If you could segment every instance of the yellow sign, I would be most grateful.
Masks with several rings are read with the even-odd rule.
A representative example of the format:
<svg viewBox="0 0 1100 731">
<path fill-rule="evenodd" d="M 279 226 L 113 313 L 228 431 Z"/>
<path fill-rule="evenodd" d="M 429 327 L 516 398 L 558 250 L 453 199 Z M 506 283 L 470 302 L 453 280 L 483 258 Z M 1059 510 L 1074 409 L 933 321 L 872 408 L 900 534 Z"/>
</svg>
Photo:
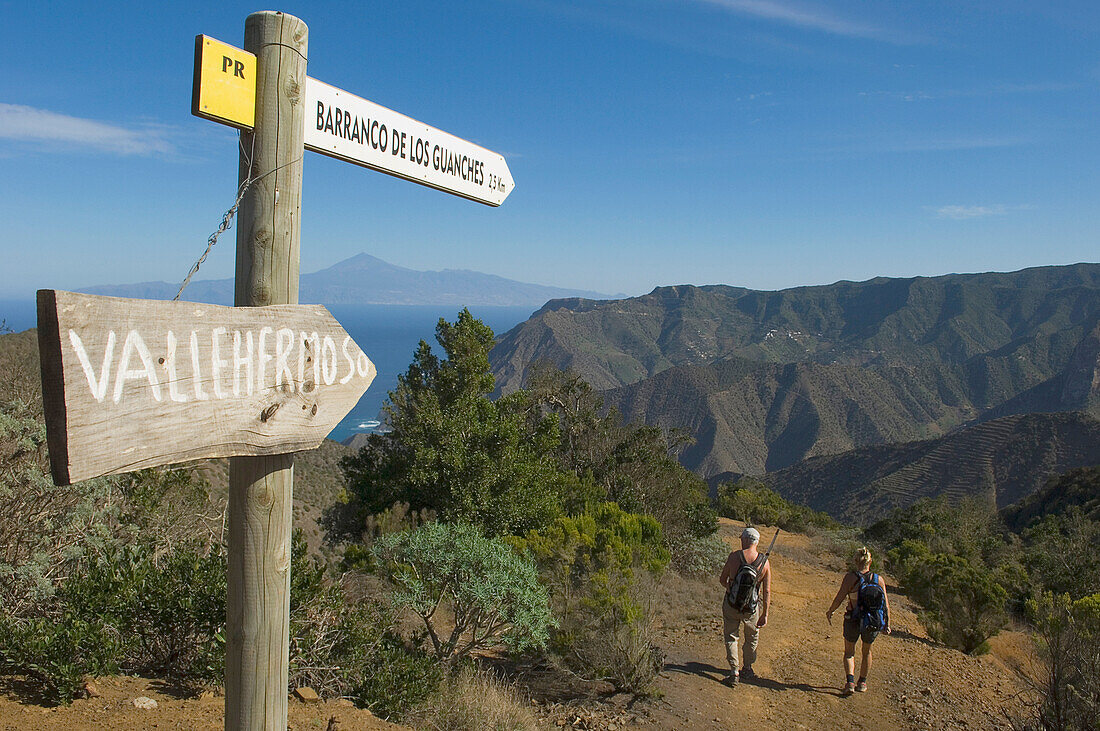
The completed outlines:
<svg viewBox="0 0 1100 731">
<path fill-rule="evenodd" d="M 196 36 L 194 76 L 192 100 L 192 114 L 240 128 L 252 129 L 255 117 L 256 56 L 250 53 L 204 35 Z"/>
</svg>

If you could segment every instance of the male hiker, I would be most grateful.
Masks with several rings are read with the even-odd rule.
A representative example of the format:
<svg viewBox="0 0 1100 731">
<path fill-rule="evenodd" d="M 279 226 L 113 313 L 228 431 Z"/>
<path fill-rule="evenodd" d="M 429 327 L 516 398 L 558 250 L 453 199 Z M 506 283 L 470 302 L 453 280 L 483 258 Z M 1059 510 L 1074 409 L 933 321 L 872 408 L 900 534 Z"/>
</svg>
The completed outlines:
<svg viewBox="0 0 1100 731">
<path fill-rule="evenodd" d="M 722 570 L 719 581 L 726 590 L 722 606 L 725 642 L 730 674 L 723 682 L 728 685 L 733 686 L 741 679 L 755 678 L 751 665 L 756 661 L 759 629 L 767 624 L 770 601 L 771 573 L 767 555 L 759 553 L 758 546 L 760 534 L 756 529 L 747 526 L 741 534 L 741 550 L 731 552 Z M 744 626 L 744 664 L 740 671 L 738 657 L 738 635 Z"/>
</svg>

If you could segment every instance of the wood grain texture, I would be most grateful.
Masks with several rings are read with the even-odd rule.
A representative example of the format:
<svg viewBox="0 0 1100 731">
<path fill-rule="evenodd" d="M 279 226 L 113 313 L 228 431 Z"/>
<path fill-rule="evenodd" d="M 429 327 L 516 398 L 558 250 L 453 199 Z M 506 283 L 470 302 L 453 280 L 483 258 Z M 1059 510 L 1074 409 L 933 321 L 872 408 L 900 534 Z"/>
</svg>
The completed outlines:
<svg viewBox="0 0 1100 731">
<path fill-rule="evenodd" d="M 288 455 L 269 457 L 237 457 L 230 462 L 225 729 L 234 730 L 287 729 L 290 549 L 292 519 L 293 459 Z M 308 29 L 300 19 L 281 13 L 267 11 L 250 15 L 246 21 L 244 49 L 257 56 L 256 116 L 253 133 L 243 133 L 239 179 L 256 178 L 241 204 L 237 241 L 235 304 L 241 307 L 297 303 L 298 297 L 304 106 Z"/>
<path fill-rule="evenodd" d="M 265 457 L 241 457 L 231 460 L 228 529 L 226 700 L 225 729 L 235 731 L 286 728 L 289 652 L 289 594 L 292 524 L 293 458 L 290 454 Z"/>
<path fill-rule="evenodd" d="M 123 299 L 43 289 L 38 295 L 42 383 L 52 472 L 56 484 L 67 484 L 92 477 L 208 457 L 287 453 L 316 447 L 357 402 L 375 376 L 375 367 L 322 305 L 305 305 L 235 308 L 195 303 Z"/>
<path fill-rule="evenodd" d="M 256 107 L 255 126 L 252 132 L 242 131 L 239 178 L 242 183 L 251 176 L 256 178 L 243 199 L 238 214 L 235 291 L 235 305 L 240 306 L 259 306 L 298 303 L 300 246 L 300 210 L 304 146 L 304 97 L 307 39 L 307 28 L 301 20 L 285 14 L 263 12 L 250 15 L 246 23 L 244 48 L 257 56 Z"/>
</svg>

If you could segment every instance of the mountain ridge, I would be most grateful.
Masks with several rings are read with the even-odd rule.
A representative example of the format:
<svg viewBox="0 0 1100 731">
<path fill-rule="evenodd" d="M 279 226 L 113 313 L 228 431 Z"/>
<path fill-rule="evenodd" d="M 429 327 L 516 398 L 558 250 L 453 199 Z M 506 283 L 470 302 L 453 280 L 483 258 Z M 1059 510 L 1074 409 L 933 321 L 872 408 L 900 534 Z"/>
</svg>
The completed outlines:
<svg viewBox="0 0 1100 731">
<path fill-rule="evenodd" d="M 659 287 L 641 297 L 607 301 L 567 299 L 548 302 L 532 318 L 505 334 L 490 356 L 502 393 L 522 386 L 529 365 L 542 360 L 576 371 L 628 419 L 688 432 L 696 441 L 679 455 L 683 464 L 709 479 L 725 473 L 760 474 L 788 467 L 804 459 L 877 444 L 934 438 L 963 426 L 1019 413 L 1084 411 L 1100 417 L 1100 264 L 1082 263 L 1058 267 L 1036 267 L 1019 271 L 851 281 L 766 292 L 725 285 Z"/>
<path fill-rule="evenodd" d="M 496 275 L 464 269 L 445 269 L 437 271 L 417 270 L 399 266 L 365 253 L 361 253 L 312 273 L 300 275 L 299 300 L 304 303 L 341 304 L 428 305 L 465 306 L 526 306 L 537 307 L 554 298 L 581 296 L 597 300 L 613 297 L 602 293 L 521 282 Z M 165 282 L 144 282 L 131 284 L 93 286 L 77 290 L 88 294 L 149 299 L 172 299 L 178 290 L 178 285 Z M 232 279 L 192 281 L 181 297 L 185 300 L 227 305 L 232 304 L 234 287 Z"/>
</svg>

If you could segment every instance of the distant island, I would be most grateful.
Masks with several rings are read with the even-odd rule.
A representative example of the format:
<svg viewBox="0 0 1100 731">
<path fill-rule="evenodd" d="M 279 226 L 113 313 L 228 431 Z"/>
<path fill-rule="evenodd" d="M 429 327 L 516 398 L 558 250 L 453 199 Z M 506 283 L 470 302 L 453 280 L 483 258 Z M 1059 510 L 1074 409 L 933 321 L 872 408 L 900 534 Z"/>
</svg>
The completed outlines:
<svg viewBox="0 0 1100 731">
<path fill-rule="evenodd" d="M 370 255 L 363 253 L 316 272 L 301 275 L 299 300 L 304 303 L 343 304 L 482 306 L 540 306 L 549 300 L 563 298 L 610 299 L 624 296 L 526 283 L 469 270 L 420 271 L 397 266 Z M 169 299 L 175 296 L 180 284 L 159 281 L 130 284 L 102 285 L 77 290 L 85 293 L 109 296 L 149 299 Z M 233 279 L 192 281 L 181 298 L 190 301 L 229 305 L 233 303 Z"/>
</svg>

